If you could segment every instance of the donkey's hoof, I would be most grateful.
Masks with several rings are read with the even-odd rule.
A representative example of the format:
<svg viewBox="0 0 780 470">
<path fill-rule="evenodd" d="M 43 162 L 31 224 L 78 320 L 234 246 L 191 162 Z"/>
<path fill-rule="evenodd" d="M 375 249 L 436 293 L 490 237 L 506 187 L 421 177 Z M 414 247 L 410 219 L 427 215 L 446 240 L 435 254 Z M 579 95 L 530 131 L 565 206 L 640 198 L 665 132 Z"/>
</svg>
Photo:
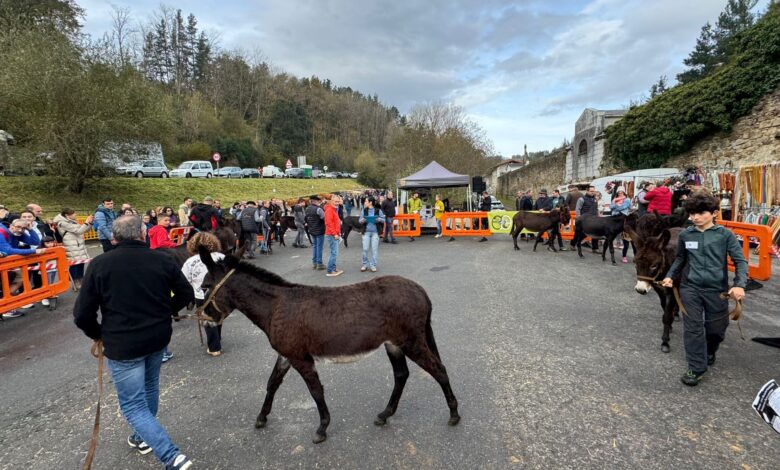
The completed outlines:
<svg viewBox="0 0 780 470">
<path fill-rule="evenodd" d="M 323 442 L 327 439 L 327 435 L 325 434 L 315 433 L 315 435 L 312 442 L 315 444 L 318 444 Z"/>
<path fill-rule="evenodd" d="M 456 426 L 460 421 L 460 416 L 453 416 L 449 419 L 448 424 L 450 426 Z"/>
<path fill-rule="evenodd" d="M 387 421 L 387 419 L 380 416 L 376 416 L 378 417 L 374 420 L 374 424 L 378 426 L 382 426 L 386 425 Z"/>
<path fill-rule="evenodd" d="M 661 348 L 662 352 L 667 353 L 671 352 L 670 351 L 670 346 L 667 344 L 662 344 Z"/>
<path fill-rule="evenodd" d="M 258 417 L 255 424 L 255 428 L 259 429 L 265 427 L 267 423 L 267 418 L 263 417 L 263 418 Z"/>
</svg>

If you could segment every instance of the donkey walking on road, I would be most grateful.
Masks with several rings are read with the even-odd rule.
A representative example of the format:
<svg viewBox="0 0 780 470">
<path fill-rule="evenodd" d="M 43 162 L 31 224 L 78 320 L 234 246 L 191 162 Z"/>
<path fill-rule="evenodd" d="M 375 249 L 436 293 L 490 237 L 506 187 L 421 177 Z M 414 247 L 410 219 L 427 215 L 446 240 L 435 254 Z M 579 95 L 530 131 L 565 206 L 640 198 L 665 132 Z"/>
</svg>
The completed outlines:
<svg viewBox="0 0 780 470">
<path fill-rule="evenodd" d="M 352 362 L 384 345 L 393 369 L 395 384 L 387 406 L 376 418 L 375 424 L 382 425 L 395 413 L 409 373 L 406 361 L 407 357 L 416 363 L 439 383 L 444 393 L 450 412 L 449 424 L 453 426 L 459 423 L 458 404 L 451 388 L 446 370 L 440 358 L 431 326 L 431 302 L 422 287 L 410 280 L 397 276 L 381 276 L 366 282 L 340 287 L 322 287 L 293 284 L 266 270 L 240 260 L 240 255 L 231 255 L 217 263 L 202 247 L 199 254 L 209 271 L 201 287 L 210 292 L 201 316 L 207 323 L 220 324 L 235 309 L 240 311 L 265 332 L 273 349 L 279 354 L 268 382 L 265 400 L 256 421 L 256 428 L 263 428 L 271 411 L 274 396 L 290 367 L 294 368 L 303 378 L 318 408 L 320 420 L 313 442 L 318 443 L 325 441 L 330 416 L 324 397 L 324 390 L 315 367 L 315 360 L 330 360 L 334 362 Z"/>
</svg>

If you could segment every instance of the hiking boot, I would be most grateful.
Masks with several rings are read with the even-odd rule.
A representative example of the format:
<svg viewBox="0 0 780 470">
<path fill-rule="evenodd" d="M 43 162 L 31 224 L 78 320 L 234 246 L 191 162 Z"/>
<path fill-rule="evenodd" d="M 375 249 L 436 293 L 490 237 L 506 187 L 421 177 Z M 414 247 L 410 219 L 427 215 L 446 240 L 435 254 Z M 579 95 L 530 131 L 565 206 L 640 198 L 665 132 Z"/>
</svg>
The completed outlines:
<svg viewBox="0 0 780 470">
<path fill-rule="evenodd" d="M 166 470 L 186 470 L 192 467 L 192 461 L 183 454 L 179 453 L 175 458 L 172 463 L 166 466 Z"/>
<path fill-rule="evenodd" d="M 715 353 L 708 355 L 708 359 L 707 362 L 709 366 L 713 365 L 716 361 L 716 357 Z"/>
<path fill-rule="evenodd" d="M 24 315 L 24 313 L 17 310 L 12 310 L 2 315 L 2 318 L 16 318 L 20 317 Z"/>
<path fill-rule="evenodd" d="M 685 385 L 693 387 L 697 385 L 703 378 L 703 372 L 698 374 L 690 370 L 688 370 L 685 375 L 681 376 L 681 380 Z"/>
<path fill-rule="evenodd" d="M 330 272 L 326 273 L 326 276 L 329 277 L 335 277 L 340 275 L 343 274 L 344 271 L 342 270 L 338 270 L 337 268 L 337 270 Z"/>
<path fill-rule="evenodd" d="M 129 446 L 137 450 L 141 455 L 145 455 L 152 452 L 152 448 L 142 440 L 131 435 L 127 437 L 127 442 Z"/>
</svg>

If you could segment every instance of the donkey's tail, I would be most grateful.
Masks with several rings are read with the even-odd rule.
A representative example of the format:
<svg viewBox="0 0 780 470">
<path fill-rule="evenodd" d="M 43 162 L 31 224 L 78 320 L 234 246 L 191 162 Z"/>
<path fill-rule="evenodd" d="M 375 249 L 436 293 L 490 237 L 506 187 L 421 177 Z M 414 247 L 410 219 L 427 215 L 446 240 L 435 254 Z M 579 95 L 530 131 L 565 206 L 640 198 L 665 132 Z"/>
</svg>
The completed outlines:
<svg viewBox="0 0 780 470">
<path fill-rule="evenodd" d="M 426 294 L 426 300 L 428 304 L 428 314 L 426 322 L 426 341 L 428 346 L 432 351 L 436 357 L 440 359 L 440 357 L 437 346 L 435 341 L 431 324 L 432 305 L 429 299 Z"/>
</svg>

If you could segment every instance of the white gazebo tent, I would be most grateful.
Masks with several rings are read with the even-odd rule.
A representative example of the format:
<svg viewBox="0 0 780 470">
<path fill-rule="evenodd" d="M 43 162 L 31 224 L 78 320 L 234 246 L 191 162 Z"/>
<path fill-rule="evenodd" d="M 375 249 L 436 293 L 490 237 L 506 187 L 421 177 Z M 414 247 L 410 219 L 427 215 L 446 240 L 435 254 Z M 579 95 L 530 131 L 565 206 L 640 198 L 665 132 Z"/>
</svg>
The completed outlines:
<svg viewBox="0 0 780 470">
<path fill-rule="evenodd" d="M 467 189 L 466 198 L 468 211 L 472 211 L 471 204 L 471 182 L 469 176 L 451 172 L 435 161 L 431 161 L 426 167 L 415 173 L 397 181 L 396 192 L 398 195 L 398 203 L 403 204 L 408 198 L 408 191 L 413 190 L 440 188 L 452 188 L 463 187 Z M 403 190 L 403 195 L 398 191 Z"/>
</svg>

